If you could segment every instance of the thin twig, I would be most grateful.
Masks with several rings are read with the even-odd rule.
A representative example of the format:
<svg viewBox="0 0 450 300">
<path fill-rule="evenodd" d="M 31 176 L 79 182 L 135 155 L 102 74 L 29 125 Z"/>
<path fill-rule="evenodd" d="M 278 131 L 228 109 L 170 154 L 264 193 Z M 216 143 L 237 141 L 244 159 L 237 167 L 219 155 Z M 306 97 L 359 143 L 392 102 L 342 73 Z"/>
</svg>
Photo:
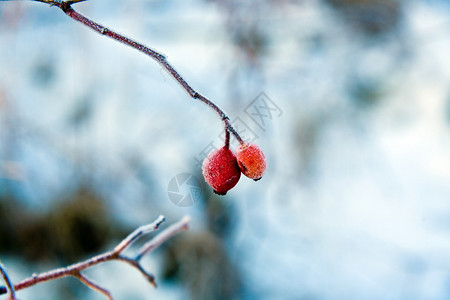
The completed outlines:
<svg viewBox="0 0 450 300">
<path fill-rule="evenodd" d="M 159 228 L 160 224 L 164 221 L 164 217 L 160 216 L 152 223 L 140 227 L 135 230 L 124 239 L 112 250 L 88 259 L 87 260 L 64 267 L 39 274 L 34 274 L 30 277 L 18 283 L 13 286 L 7 275 L 3 268 L 0 268 L 8 287 L 8 290 L 0 288 L 0 295 L 5 293 L 9 290 L 11 295 L 11 299 L 16 299 L 14 295 L 14 291 L 18 291 L 35 285 L 40 283 L 71 276 L 78 278 L 89 287 L 100 292 L 105 295 L 107 294 L 100 291 L 105 290 L 89 280 L 81 274 L 82 271 L 96 265 L 109 261 L 115 260 L 127 263 L 135 268 L 154 286 L 156 286 L 154 276 L 147 272 L 142 266 L 139 261 L 144 254 L 148 252 L 142 253 L 142 249 L 138 251 L 138 255 L 133 258 L 128 258 L 121 253 L 144 235 Z M 162 232 L 150 241 L 154 243 L 153 249 L 157 247 L 178 233 L 188 228 L 189 217 L 184 217 L 182 220 L 162 231 Z"/>
<path fill-rule="evenodd" d="M 0 273 L 1 273 L 7 287 L 7 291 L 9 291 L 10 299 L 11 300 L 16 300 L 15 291 L 14 287 L 9 277 L 5 267 L 3 265 L 1 261 L 0 262 Z"/>
<path fill-rule="evenodd" d="M 74 20 L 81 23 L 102 35 L 104 35 L 135 49 L 149 56 L 161 65 L 182 87 L 193 99 L 196 99 L 206 104 L 215 111 L 224 123 L 226 133 L 229 132 L 233 134 L 240 144 L 244 144 L 243 140 L 231 124 L 229 118 L 222 109 L 221 109 L 213 102 L 193 89 L 175 69 L 168 61 L 166 57 L 160 53 L 136 41 L 122 35 L 115 31 L 103 26 L 74 10 L 71 5 L 85 0 L 70 0 L 66 1 L 60 0 L 33 0 L 36 1 L 46 3 L 60 8 L 63 12 Z"/>
<path fill-rule="evenodd" d="M 189 229 L 189 223 L 190 219 L 187 215 L 183 219 L 167 228 L 157 236 L 156 236 L 151 240 L 143 245 L 140 249 L 135 257 L 138 262 L 144 255 L 158 247 L 174 235 L 182 231 Z"/>
<path fill-rule="evenodd" d="M 73 276 L 75 277 L 81 281 L 84 284 L 90 288 L 102 294 L 109 300 L 113 300 L 111 293 L 106 289 L 101 287 L 101 286 L 89 279 L 85 276 L 80 273 L 77 274 Z"/>
<path fill-rule="evenodd" d="M 34 274 L 33 276 L 26 279 L 20 282 L 15 285 L 15 290 L 18 291 L 32 286 L 36 284 L 53 280 L 69 276 L 73 276 L 79 272 L 95 265 L 101 264 L 101 263 L 115 259 L 117 255 L 112 251 L 110 251 L 105 253 L 91 258 L 85 261 L 68 266 L 43 273 L 39 274 Z"/>
<path fill-rule="evenodd" d="M 226 127 L 225 132 L 225 148 L 229 149 L 230 143 L 230 132 Z"/>
<path fill-rule="evenodd" d="M 130 246 L 133 242 L 143 235 L 149 233 L 158 229 L 159 227 L 165 220 L 164 216 L 160 215 L 153 223 L 141 226 L 134 231 L 129 235 L 119 244 L 115 247 L 113 251 L 117 253 L 120 253 Z"/>
</svg>

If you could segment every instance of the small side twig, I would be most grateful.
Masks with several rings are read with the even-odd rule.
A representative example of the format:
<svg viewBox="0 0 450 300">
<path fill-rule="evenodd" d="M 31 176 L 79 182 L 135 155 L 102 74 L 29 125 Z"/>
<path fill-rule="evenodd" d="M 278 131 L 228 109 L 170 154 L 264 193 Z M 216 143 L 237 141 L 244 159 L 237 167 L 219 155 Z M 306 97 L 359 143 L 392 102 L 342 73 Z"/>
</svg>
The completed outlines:
<svg viewBox="0 0 450 300">
<path fill-rule="evenodd" d="M 192 98 L 200 101 L 207 105 L 214 110 L 224 123 L 225 131 L 226 134 L 232 133 L 240 144 L 244 144 L 243 140 L 239 134 L 232 125 L 226 113 L 212 101 L 202 95 L 189 85 L 189 84 L 168 61 L 164 55 L 146 46 L 115 31 L 104 26 L 85 16 L 72 8 L 72 5 L 86 0 L 33 0 L 48 4 L 59 8 L 68 16 L 74 20 L 86 26 L 100 34 L 108 37 L 137 50 L 142 53 L 147 55 L 153 59 L 161 65 L 181 86 L 189 95 Z"/>
<path fill-rule="evenodd" d="M 3 265 L 1 261 L 0 262 L 0 273 L 1 273 L 7 287 L 7 289 L 3 289 L 3 290 L 5 293 L 9 291 L 9 296 L 10 300 L 16 300 L 15 291 L 14 287 L 9 277 L 5 267 Z"/>
<path fill-rule="evenodd" d="M 109 261 L 117 260 L 128 264 L 137 270 L 154 286 L 156 286 L 154 276 L 147 272 L 140 263 L 142 256 L 150 251 L 143 252 L 141 248 L 133 259 L 122 254 L 128 248 L 141 237 L 148 233 L 158 229 L 161 224 L 166 219 L 160 215 L 154 222 L 140 227 L 135 230 L 124 239 L 112 250 L 88 259 L 84 261 L 61 268 L 39 274 L 34 274 L 30 277 L 14 285 L 13 286 L 2 265 L 0 263 L 0 270 L 4 278 L 8 289 L 0 287 L 0 295 L 7 293 L 9 291 L 11 300 L 16 300 L 15 296 L 15 292 L 33 286 L 37 284 L 70 276 L 77 278 L 84 284 L 90 288 L 104 295 L 109 300 L 113 299 L 110 292 L 86 277 L 81 272 L 93 266 Z M 188 229 L 189 217 L 184 217 L 182 220 L 174 224 L 163 231 L 142 247 L 148 244 L 153 245 L 151 249 L 156 248 L 173 236 L 182 231 Z"/>
<path fill-rule="evenodd" d="M 158 247 L 166 241 L 172 236 L 180 232 L 189 229 L 188 225 L 190 220 L 188 216 L 185 216 L 183 219 L 167 228 L 166 230 L 142 246 L 135 257 L 135 260 L 139 261 L 144 255 Z"/>
<path fill-rule="evenodd" d="M 158 229 L 159 227 L 165 220 L 164 216 L 160 215 L 155 221 L 150 224 L 145 225 L 141 226 L 134 231 L 130 234 L 121 242 L 115 247 L 113 251 L 117 253 L 121 253 L 122 252 L 127 248 L 136 240 L 143 235 L 149 233 Z"/>
<path fill-rule="evenodd" d="M 73 276 L 78 279 L 84 284 L 93 290 L 94 290 L 102 294 L 109 300 L 113 300 L 111 293 L 107 290 L 108 289 L 103 288 L 96 283 L 89 279 L 85 276 L 80 273 L 77 274 Z"/>
<path fill-rule="evenodd" d="M 136 255 L 134 258 L 130 258 L 120 255 L 117 259 L 125 262 L 133 266 L 139 270 L 148 280 L 152 285 L 156 286 L 153 275 L 150 274 L 145 271 L 140 264 L 142 257 L 147 254 L 161 245 L 173 236 L 182 231 L 188 230 L 190 218 L 186 216 L 176 223 L 167 228 L 162 232 L 146 243 L 138 250 Z"/>
</svg>

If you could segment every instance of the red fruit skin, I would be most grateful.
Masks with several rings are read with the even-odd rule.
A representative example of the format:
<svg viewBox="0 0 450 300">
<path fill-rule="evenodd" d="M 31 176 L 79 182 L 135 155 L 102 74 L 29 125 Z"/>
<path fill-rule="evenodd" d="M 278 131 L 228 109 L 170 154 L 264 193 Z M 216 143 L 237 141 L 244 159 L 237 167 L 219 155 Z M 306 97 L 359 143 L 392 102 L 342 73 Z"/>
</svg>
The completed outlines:
<svg viewBox="0 0 450 300">
<path fill-rule="evenodd" d="M 236 150 L 236 156 L 239 167 L 243 174 L 247 177 L 252 179 L 256 181 L 261 179 L 266 169 L 266 161 L 265 156 L 261 149 L 257 145 L 253 144 L 244 144 L 239 146 Z"/>
<path fill-rule="evenodd" d="M 225 146 L 211 153 L 204 161 L 202 165 L 202 172 L 206 182 L 210 185 L 215 193 L 220 195 L 224 195 L 232 188 L 236 185 L 240 178 L 241 172 L 236 160 L 236 157 L 230 149 Z"/>
</svg>

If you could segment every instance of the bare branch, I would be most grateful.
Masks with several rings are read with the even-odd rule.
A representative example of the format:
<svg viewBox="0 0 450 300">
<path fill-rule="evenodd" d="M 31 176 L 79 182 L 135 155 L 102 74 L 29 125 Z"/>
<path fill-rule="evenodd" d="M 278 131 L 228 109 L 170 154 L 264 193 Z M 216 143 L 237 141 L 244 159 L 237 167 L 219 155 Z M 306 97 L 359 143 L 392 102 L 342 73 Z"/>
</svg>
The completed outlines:
<svg viewBox="0 0 450 300">
<path fill-rule="evenodd" d="M 70 0 L 66 1 L 62 0 L 35 0 L 37 1 L 46 3 L 58 7 L 67 15 L 74 20 L 81 23 L 102 35 L 106 36 L 137 50 L 149 56 L 161 65 L 182 87 L 192 98 L 200 101 L 207 105 L 215 111 L 224 123 L 226 133 L 229 132 L 233 134 L 240 144 L 245 144 L 243 140 L 231 124 L 229 118 L 222 109 L 219 108 L 216 104 L 199 93 L 188 84 L 186 80 L 182 77 L 168 61 L 164 55 L 136 41 L 122 35 L 115 31 L 103 26 L 100 24 L 88 18 L 75 10 L 71 6 L 72 4 L 83 1 L 81 0 Z"/>
<path fill-rule="evenodd" d="M 36 284 L 53 280 L 69 276 L 75 276 L 79 272 L 88 268 L 92 266 L 100 264 L 104 262 L 112 260 L 116 258 L 117 254 L 111 251 L 105 253 L 91 258 L 85 261 L 71 265 L 66 267 L 60 268 L 54 270 L 39 274 L 33 274 L 32 277 L 26 279 L 20 282 L 15 285 L 15 290 L 18 291 L 32 286 Z"/>
<path fill-rule="evenodd" d="M 7 273 L 6 269 L 3 265 L 1 261 L 0 262 L 0 272 L 2 275 L 4 281 L 5 281 L 7 288 L 8 291 L 9 289 L 10 300 L 16 300 L 15 291 L 14 287 Z"/>
<path fill-rule="evenodd" d="M 148 281 L 154 286 L 156 286 L 154 276 L 147 272 L 139 262 L 142 256 L 160 245 L 165 241 L 179 232 L 188 229 L 189 217 L 185 217 L 180 221 L 174 224 L 163 231 L 157 236 L 149 242 L 147 247 L 144 245 L 135 258 L 131 258 L 121 255 L 123 251 L 129 247 L 142 236 L 153 231 L 158 229 L 161 223 L 165 220 L 163 216 L 159 216 L 154 222 L 140 227 L 135 230 L 123 240 L 112 250 L 88 259 L 84 261 L 61 268 L 38 274 L 34 274 L 30 277 L 18 283 L 13 286 L 7 275 L 2 265 L 0 265 L 0 270 L 9 289 L 7 289 L 0 287 L 0 295 L 7 293 L 9 290 L 11 299 L 15 300 L 15 292 L 35 285 L 40 283 L 70 276 L 78 278 L 86 285 L 112 299 L 109 292 L 85 277 L 81 272 L 86 269 L 105 262 L 115 260 L 127 263 L 141 272 Z"/>
<path fill-rule="evenodd" d="M 229 133 L 233 134 L 240 144 L 244 144 L 243 140 L 239 134 L 231 124 L 229 118 L 222 109 L 221 109 L 213 102 L 193 89 L 187 82 L 175 69 L 168 61 L 166 57 L 160 53 L 136 41 L 122 35 L 115 31 L 103 26 L 74 10 L 71 5 L 80 2 L 87 1 L 85 0 L 33 0 L 59 7 L 64 13 L 74 20 L 90 28 L 98 33 L 109 37 L 117 41 L 135 49 L 149 56 L 161 65 L 182 87 L 192 98 L 200 101 L 207 105 L 215 111 L 224 123 L 226 137 Z M 229 139 L 226 140 L 226 146 L 229 142 Z"/>
<path fill-rule="evenodd" d="M 135 260 L 139 261 L 144 255 L 158 247 L 173 236 L 178 233 L 189 229 L 189 223 L 190 219 L 187 215 L 183 219 L 167 228 L 157 236 L 153 238 L 153 239 L 146 243 L 138 250 L 138 254 L 136 255 Z"/>
</svg>

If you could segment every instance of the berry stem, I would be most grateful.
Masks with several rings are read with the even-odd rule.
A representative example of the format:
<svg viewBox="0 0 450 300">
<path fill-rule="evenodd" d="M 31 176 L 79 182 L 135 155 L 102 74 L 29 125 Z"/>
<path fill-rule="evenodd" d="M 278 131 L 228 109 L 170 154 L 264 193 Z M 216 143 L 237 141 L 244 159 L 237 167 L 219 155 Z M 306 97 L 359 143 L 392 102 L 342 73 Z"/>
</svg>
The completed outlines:
<svg viewBox="0 0 450 300">
<path fill-rule="evenodd" d="M 240 144 L 241 145 L 245 145 L 246 143 L 244 141 L 230 123 L 229 120 L 226 120 L 225 124 L 226 124 L 227 131 L 231 132 L 233 134 Z"/>
<path fill-rule="evenodd" d="M 229 149 L 230 141 L 230 134 L 229 130 L 225 129 L 225 146 L 228 150 Z"/>
<path fill-rule="evenodd" d="M 137 50 L 147 55 L 159 63 L 181 86 L 191 97 L 204 103 L 214 110 L 224 123 L 226 134 L 232 133 L 242 146 L 244 142 L 238 133 L 231 124 L 228 117 L 223 110 L 219 108 L 216 104 L 192 88 L 167 60 L 165 56 L 158 52 L 142 44 L 103 26 L 74 10 L 71 5 L 75 3 L 84 1 L 86 0 L 70 0 L 66 1 L 62 0 L 34 0 L 59 7 L 64 13 L 74 20 L 81 23 L 102 35 L 106 36 Z"/>
</svg>

